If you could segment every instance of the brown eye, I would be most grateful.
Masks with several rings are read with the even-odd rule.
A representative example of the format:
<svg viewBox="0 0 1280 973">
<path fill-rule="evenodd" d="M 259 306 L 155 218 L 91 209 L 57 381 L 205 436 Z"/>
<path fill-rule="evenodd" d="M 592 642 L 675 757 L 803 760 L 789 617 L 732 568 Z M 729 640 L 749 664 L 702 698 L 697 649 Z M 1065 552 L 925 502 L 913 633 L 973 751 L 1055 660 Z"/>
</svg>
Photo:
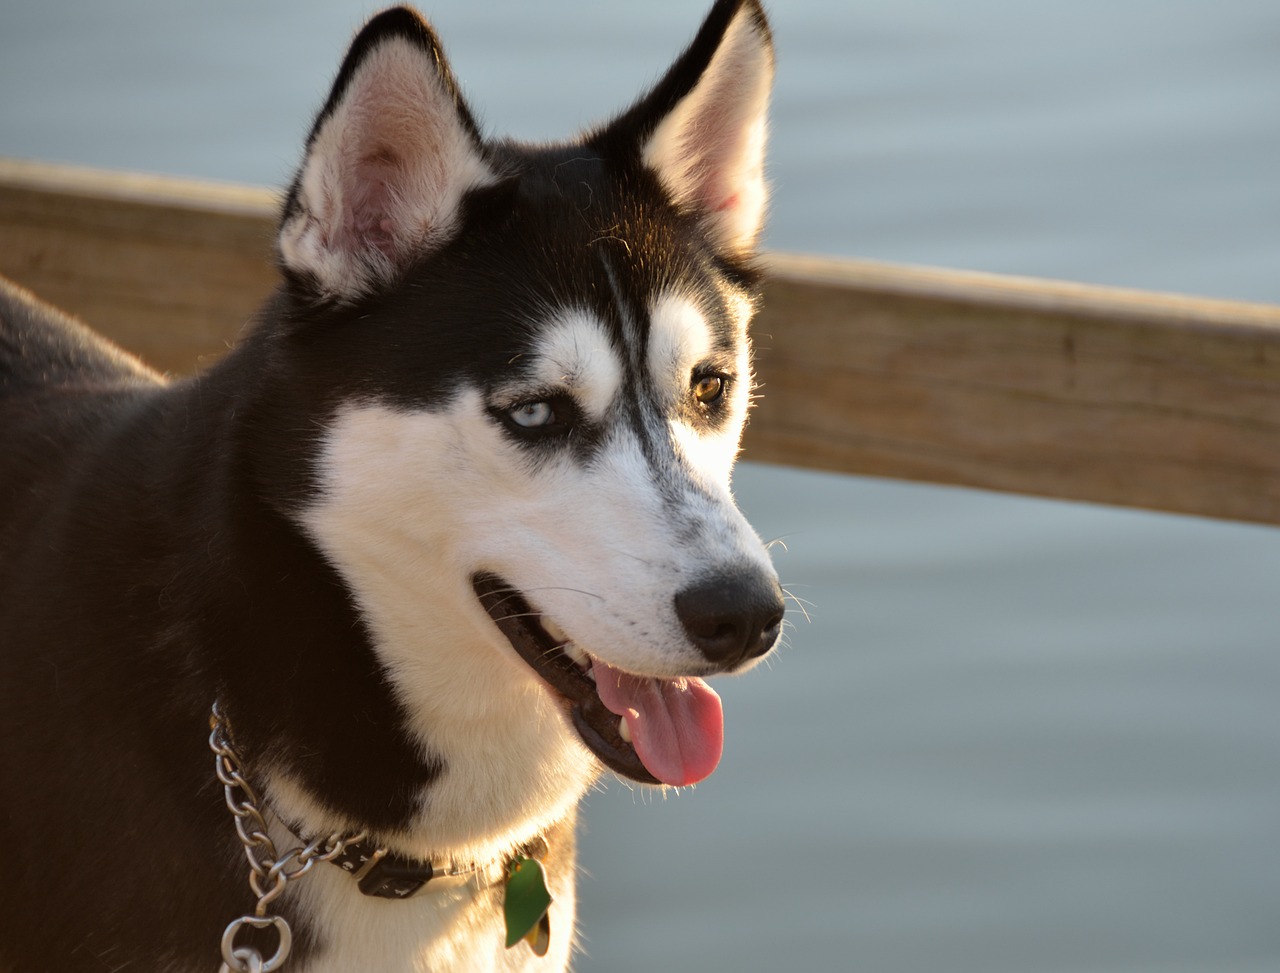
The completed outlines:
<svg viewBox="0 0 1280 973">
<path fill-rule="evenodd" d="M 695 380 L 693 384 L 693 393 L 698 402 L 705 405 L 713 403 L 722 396 L 725 388 L 725 381 L 722 377 L 715 375 L 706 375 Z"/>
</svg>

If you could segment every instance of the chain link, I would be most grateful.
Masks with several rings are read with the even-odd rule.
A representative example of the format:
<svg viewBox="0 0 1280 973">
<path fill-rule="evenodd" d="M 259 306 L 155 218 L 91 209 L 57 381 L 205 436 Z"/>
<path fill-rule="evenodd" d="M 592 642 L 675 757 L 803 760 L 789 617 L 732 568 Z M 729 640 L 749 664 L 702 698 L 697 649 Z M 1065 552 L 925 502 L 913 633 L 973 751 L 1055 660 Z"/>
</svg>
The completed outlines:
<svg viewBox="0 0 1280 973">
<path fill-rule="evenodd" d="M 348 845 L 364 840 L 365 833 L 346 835 L 335 833 L 317 838 L 279 854 L 269 832 L 257 793 L 239 769 L 239 759 L 233 747 L 227 720 L 216 700 L 211 713 L 209 746 L 213 753 L 217 779 L 223 784 L 226 806 L 233 816 L 237 835 L 242 845 L 250 870 L 248 882 L 256 900 L 254 912 L 233 921 L 225 930 L 221 945 L 223 964 L 220 970 L 238 973 L 269 973 L 280 968 L 288 957 L 292 941 L 291 929 L 284 917 L 268 914 L 268 908 L 283 892 L 288 882 L 300 879 L 318 862 L 330 861 L 342 855 Z M 278 941 L 276 952 L 266 959 L 253 946 L 236 946 L 236 939 L 245 927 L 258 929 L 275 928 Z"/>
</svg>

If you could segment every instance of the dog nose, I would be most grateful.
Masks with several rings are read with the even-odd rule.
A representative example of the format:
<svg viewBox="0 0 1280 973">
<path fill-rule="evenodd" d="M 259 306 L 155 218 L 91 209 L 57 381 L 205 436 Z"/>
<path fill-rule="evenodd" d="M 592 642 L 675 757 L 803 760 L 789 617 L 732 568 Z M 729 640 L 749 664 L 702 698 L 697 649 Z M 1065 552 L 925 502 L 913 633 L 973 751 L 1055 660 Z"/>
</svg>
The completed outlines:
<svg viewBox="0 0 1280 973">
<path fill-rule="evenodd" d="M 761 572 L 739 571 L 711 576 L 678 593 L 674 598 L 675 611 L 689 638 L 708 660 L 726 671 L 767 652 L 777 640 L 785 608 L 782 591 L 776 579 Z"/>
</svg>

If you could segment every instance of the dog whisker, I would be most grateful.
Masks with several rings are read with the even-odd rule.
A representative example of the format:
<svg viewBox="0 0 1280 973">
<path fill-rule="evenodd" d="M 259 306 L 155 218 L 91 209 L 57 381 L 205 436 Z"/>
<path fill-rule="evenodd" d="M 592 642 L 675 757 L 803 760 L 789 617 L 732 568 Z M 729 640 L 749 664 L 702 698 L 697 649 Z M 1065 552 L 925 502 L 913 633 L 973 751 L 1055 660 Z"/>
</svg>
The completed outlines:
<svg viewBox="0 0 1280 973">
<path fill-rule="evenodd" d="M 530 611 L 528 612 L 514 612 L 506 614 L 491 616 L 497 621 L 504 621 L 521 618 L 530 618 L 536 620 L 542 618 L 541 613 Z"/>
<path fill-rule="evenodd" d="M 624 549 L 613 546 L 609 546 L 607 549 L 624 557 L 630 558 L 647 567 L 653 567 L 653 562 L 649 559 L 642 557 Z"/>
<path fill-rule="evenodd" d="M 812 619 L 808 611 L 805 606 L 816 607 L 812 603 L 800 598 L 790 591 L 787 586 L 781 586 L 785 597 L 795 603 L 796 607 L 803 615 L 807 622 L 812 623 Z"/>
<path fill-rule="evenodd" d="M 605 601 L 604 596 L 593 592 L 570 586 L 543 585 L 528 588 L 520 591 L 513 589 L 508 589 L 514 594 L 526 594 L 548 591 L 559 591 L 580 594 L 599 601 Z"/>
</svg>

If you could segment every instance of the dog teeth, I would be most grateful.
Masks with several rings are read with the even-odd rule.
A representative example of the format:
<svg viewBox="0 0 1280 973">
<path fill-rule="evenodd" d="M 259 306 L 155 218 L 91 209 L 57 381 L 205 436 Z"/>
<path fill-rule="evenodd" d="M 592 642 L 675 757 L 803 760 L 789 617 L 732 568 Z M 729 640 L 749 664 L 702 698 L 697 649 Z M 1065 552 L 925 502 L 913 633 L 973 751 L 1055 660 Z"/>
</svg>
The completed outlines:
<svg viewBox="0 0 1280 973">
<path fill-rule="evenodd" d="M 627 722 L 625 718 L 620 718 L 619 721 L 618 731 L 621 738 L 629 744 L 632 743 L 632 736 Z"/>
<path fill-rule="evenodd" d="M 565 654 L 592 679 L 594 679 L 590 656 L 570 639 L 565 631 L 554 621 L 542 615 L 540 622 L 543 629 Z"/>
<path fill-rule="evenodd" d="M 560 648 L 574 662 L 580 667 L 584 669 L 590 669 L 590 659 L 586 652 L 585 652 L 574 643 L 570 641 L 566 641 Z"/>
</svg>

